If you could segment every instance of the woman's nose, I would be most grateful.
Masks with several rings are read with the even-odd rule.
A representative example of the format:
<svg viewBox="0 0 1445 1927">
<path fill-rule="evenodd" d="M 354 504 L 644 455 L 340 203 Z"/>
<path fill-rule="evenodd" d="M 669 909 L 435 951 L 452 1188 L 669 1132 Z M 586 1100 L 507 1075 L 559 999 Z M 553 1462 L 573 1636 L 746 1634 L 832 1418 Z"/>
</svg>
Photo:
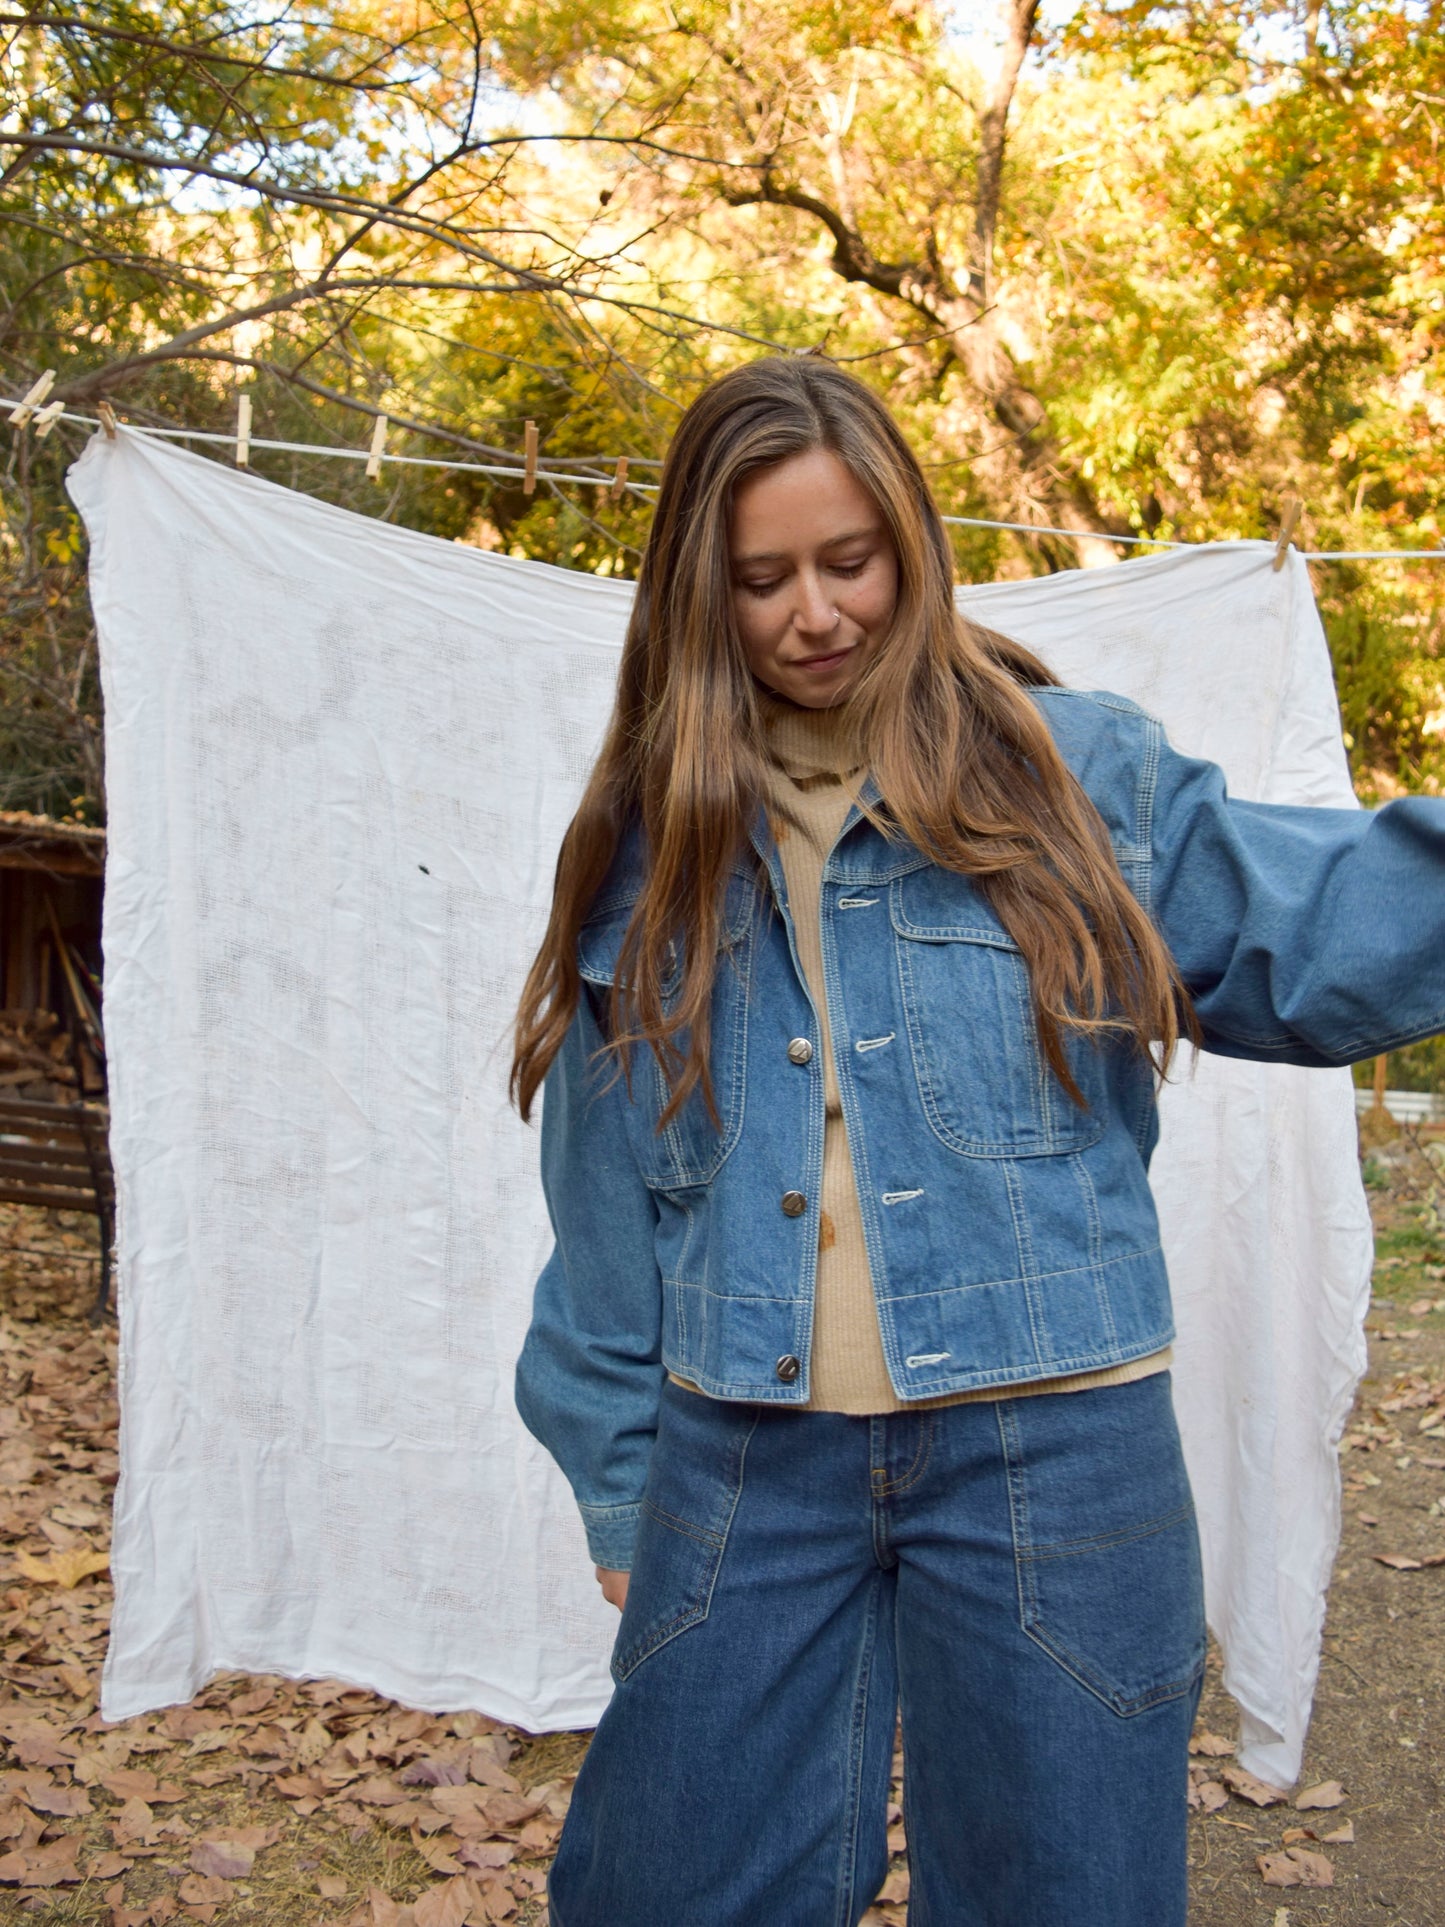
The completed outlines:
<svg viewBox="0 0 1445 1927">
<path fill-rule="evenodd" d="M 799 577 L 797 602 L 794 613 L 794 625 L 800 633 L 810 636 L 826 636 L 838 625 L 839 614 L 818 577 L 805 575 Z"/>
</svg>

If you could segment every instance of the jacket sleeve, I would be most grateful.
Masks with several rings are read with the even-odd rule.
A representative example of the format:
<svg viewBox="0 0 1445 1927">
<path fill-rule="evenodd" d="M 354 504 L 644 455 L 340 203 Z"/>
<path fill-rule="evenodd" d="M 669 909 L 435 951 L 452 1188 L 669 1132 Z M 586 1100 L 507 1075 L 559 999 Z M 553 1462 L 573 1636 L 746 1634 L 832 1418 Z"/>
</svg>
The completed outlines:
<svg viewBox="0 0 1445 1927">
<path fill-rule="evenodd" d="M 629 1571 L 664 1373 L 660 1357 L 662 1289 L 655 1251 L 657 1209 L 632 1156 L 623 1108 L 627 1095 L 610 1059 L 595 1059 L 603 1038 L 584 983 L 576 1015 L 544 1083 L 541 1140 L 543 1186 L 556 1244 L 536 1286 L 531 1324 L 517 1365 L 516 1404 L 524 1423 L 560 1464 L 579 1502 L 592 1558 L 601 1567 Z"/>
<path fill-rule="evenodd" d="M 1217 765 L 1181 756 L 1161 741 L 1153 806 L 1150 909 L 1193 996 L 1207 1049 L 1226 1055 L 1312 1066 L 1342 1065 L 1445 1030 L 1445 799 L 1404 798 L 1375 811 L 1249 803 L 1231 800 Z"/>
</svg>

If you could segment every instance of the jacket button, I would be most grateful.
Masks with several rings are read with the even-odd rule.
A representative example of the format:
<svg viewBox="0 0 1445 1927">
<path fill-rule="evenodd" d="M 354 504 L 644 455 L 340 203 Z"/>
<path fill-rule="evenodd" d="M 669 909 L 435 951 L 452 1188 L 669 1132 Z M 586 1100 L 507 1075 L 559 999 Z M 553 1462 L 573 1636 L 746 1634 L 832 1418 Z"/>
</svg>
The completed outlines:
<svg viewBox="0 0 1445 1927">
<path fill-rule="evenodd" d="M 790 1383 L 796 1380 L 800 1373 L 801 1367 L 799 1359 L 792 1355 L 785 1355 L 776 1362 L 775 1375 L 781 1382 Z"/>
<path fill-rule="evenodd" d="M 781 1208 L 785 1215 L 794 1218 L 801 1216 L 807 1210 L 807 1201 L 805 1195 L 795 1190 L 789 1190 L 782 1195 Z"/>
<path fill-rule="evenodd" d="M 811 1061 L 813 1054 L 813 1046 L 807 1038 L 797 1037 L 790 1041 L 787 1047 L 787 1056 L 794 1065 L 805 1066 Z"/>
</svg>

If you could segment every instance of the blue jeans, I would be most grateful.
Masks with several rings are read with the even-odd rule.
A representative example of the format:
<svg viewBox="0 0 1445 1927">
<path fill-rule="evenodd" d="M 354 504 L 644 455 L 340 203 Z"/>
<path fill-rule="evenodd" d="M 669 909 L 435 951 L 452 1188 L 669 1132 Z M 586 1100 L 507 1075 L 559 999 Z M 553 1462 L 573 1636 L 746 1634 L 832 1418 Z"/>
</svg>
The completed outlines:
<svg viewBox="0 0 1445 1927">
<path fill-rule="evenodd" d="M 902 1710 L 911 1927 L 1177 1927 L 1185 1920 L 1187 1750 L 1206 1644 L 1197 1534 L 1165 1373 L 1132 1384 L 865 1419 L 722 1402 L 667 1386 L 648 1480 L 641 1537 L 612 1663 L 617 1688 L 581 1770 L 551 1878 L 555 1927 L 854 1927 L 887 1871 L 886 1806 L 896 1715 Z"/>
</svg>

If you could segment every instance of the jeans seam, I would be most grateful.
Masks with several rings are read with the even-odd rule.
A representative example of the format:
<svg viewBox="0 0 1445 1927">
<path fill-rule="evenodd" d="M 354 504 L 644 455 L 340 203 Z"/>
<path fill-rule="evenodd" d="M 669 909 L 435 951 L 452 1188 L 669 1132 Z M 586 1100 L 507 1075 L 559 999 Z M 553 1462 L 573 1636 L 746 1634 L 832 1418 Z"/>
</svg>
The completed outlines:
<svg viewBox="0 0 1445 1927">
<path fill-rule="evenodd" d="M 1096 1550 L 1107 1550 L 1148 1538 L 1168 1529 L 1193 1515 L 1195 1506 L 1191 1500 L 1176 1508 L 1170 1513 L 1145 1523 L 1084 1539 L 1052 1542 L 1042 1545 L 1031 1544 L 1018 1555 L 1034 1564 L 1072 1557 Z"/>
<path fill-rule="evenodd" d="M 683 1535 L 694 1539 L 712 1549 L 717 1549 L 725 1543 L 726 1531 L 720 1533 L 710 1528 L 694 1525 L 671 1514 L 645 1497 L 641 1503 L 642 1509 L 660 1522 Z"/>
<path fill-rule="evenodd" d="M 682 1632 L 707 1619 L 710 1612 L 712 1596 L 743 1489 L 747 1451 L 762 1414 L 755 1411 L 734 1448 L 736 1463 L 733 1493 L 725 1524 L 720 1532 L 704 1537 L 707 1530 L 680 1525 L 683 1533 L 715 1554 L 703 1597 L 657 1629 L 643 1651 L 612 1658 L 613 1677 L 620 1682 L 630 1677 L 641 1665 Z M 679 1529 L 679 1524 L 644 1499 L 643 1505 L 670 1529 Z"/>
<path fill-rule="evenodd" d="M 934 1414 L 919 1415 L 924 1424 L 913 1462 L 900 1479 L 880 1485 L 876 1488 L 876 1497 L 890 1497 L 905 1492 L 920 1481 L 927 1471 L 931 1458 L 936 1432 L 936 1420 Z"/>
<path fill-rule="evenodd" d="M 1009 1506 L 1020 1630 L 1031 1638 L 1030 1619 L 1037 1611 L 1037 1600 L 1033 1584 L 1033 1563 L 1027 1555 L 1030 1547 L 1027 1492 L 1023 1476 L 1022 1455 L 1016 1416 L 1011 1401 L 1000 1400 L 996 1410 Z"/>
<path fill-rule="evenodd" d="M 858 1831 L 862 1807 L 862 1774 L 865 1749 L 867 1712 L 874 1660 L 873 1651 L 878 1615 L 878 1596 L 883 1577 L 876 1572 L 870 1583 L 870 1597 L 862 1631 L 858 1675 L 854 1691 L 849 1743 L 848 1775 L 842 1861 L 838 1889 L 838 1902 L 835 1918 L 836 1927 L 851 1927 L 851 1917 L 858 1876 Z"/>
</svg>

